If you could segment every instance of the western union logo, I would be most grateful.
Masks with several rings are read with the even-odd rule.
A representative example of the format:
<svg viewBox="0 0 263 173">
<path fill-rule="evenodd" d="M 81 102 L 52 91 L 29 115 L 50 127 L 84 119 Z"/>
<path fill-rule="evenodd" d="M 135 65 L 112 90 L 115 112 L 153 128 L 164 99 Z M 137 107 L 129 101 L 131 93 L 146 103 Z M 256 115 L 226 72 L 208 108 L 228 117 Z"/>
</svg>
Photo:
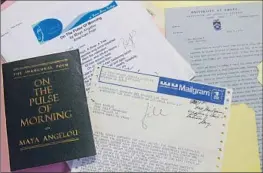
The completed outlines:
<svg viewBox="0 0 263 173">
<path fill-rule="evenodd" d="M 161 81 L 160 80 L 160 85 L 162 85 L 162 87 L 166 87 L 171 88 L 169 87 L 176 88 L 178 89 L 178 84 L 169 82 Z"/>
</svg>

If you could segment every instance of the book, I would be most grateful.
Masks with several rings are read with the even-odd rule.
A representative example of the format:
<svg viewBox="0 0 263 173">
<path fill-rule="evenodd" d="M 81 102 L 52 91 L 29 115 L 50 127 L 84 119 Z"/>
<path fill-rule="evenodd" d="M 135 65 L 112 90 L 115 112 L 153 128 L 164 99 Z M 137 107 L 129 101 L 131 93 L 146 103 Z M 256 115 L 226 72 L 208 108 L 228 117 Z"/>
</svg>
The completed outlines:
<svg viewBox="0 0 263 173">
<path fill-rule="evenodd" d="M 5 107 L 7 132 L 9 149 L 10 165 L 11 172 L 12 171 L 39 166 L 96 155 L 96 153 L 86 97 L 79 53 L 78 49 L 61 53 L 52 54 L 3 64 L 3 76 Z"/>
</svg>

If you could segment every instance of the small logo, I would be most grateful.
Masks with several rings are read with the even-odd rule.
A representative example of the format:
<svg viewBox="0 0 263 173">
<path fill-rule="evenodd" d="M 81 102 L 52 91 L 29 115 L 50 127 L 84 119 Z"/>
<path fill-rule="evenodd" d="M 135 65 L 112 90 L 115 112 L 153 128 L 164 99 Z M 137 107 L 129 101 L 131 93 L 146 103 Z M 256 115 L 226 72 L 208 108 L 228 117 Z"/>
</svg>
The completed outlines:
<svg viewBox="0 0 263 173">
<path fill-rule="evenodd" d="M 162 87 L 174 89 L 178 89 L 178 84 L 176 83 L 164 81 L 160 81 L 160 87 Z"/>
<path fill-rule="evenodd" d="M 212 90 L 212 95 L 211 96 L 212 98 L 211 99 L 215 101 L 221 101 L 223 98 L 223 92 L 219 90 Z"/>
<path fill-rule="evenodd" d="M 221 30 L 222 28 L 221 27 L 221 23 L 219 19 L 215 19 L 213 22 L 214 29 L 217 31 Z"/>
<path fill-rule="evenodd" d="M 160 81 L 160 85 L 163 87 L 170 87 L 171 85 L 171 83 L 169 82 L 164 81 Z"/>
<path fill-rule="evenodd" d="M 111 3 L 106 6 L 102 8 L 82 13 L 70 22 L 65 28 L 62 23 L 59 19 L 51 18 L 45 19 L 37 23 L 32 26 L 33 30 L 34 33 L 39 43 L 42 44 L 45 42 L 49 41 L 68 31 L 81 25 L 82 25 L 88 21 L 114 8 L 115 7 L 117 7 L 117 3 L 113 0 Z M 62 35 L 61 38 L 65 38 L 65 35 Z M 84 31 L 80 31 L 82 32 L 86 31 L 85 30 L 85 28 Z M 88 25 L 90 24 L 89 22 Z"/>
<path fill-rule="evenodd" d="M 174 89 L 178 89 L 179 85 L 178 87 L 178 84 L 174 83 L 172 83 L 171 87 Z"/>
</svg>

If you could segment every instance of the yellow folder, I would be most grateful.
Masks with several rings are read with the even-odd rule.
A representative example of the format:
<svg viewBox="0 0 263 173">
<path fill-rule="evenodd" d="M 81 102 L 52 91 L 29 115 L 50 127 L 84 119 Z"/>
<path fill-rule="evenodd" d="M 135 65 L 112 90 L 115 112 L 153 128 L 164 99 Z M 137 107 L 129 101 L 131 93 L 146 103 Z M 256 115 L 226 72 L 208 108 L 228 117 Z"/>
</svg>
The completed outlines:
<svg viewBox="0 0 263 173">
<path fill-rule="evenodd" d="M 222 172 L 261 172 L 260 163 L 260 159 L 258 148 L 257 133 L 255 113 L 251 108 L 244 104 L 238 105 L 231 105 L 231 113 L 229 121 L 228 128 L 227 137 L 224 150 L 224 154 L 222 168 Z"/>
</svg>

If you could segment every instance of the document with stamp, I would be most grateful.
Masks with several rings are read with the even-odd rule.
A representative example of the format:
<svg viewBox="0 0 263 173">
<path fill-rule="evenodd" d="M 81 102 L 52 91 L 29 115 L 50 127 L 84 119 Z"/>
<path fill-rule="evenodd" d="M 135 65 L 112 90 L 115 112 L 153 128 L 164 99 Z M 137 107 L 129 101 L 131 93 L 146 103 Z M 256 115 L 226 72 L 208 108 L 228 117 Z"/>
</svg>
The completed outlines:
<svg viewBox="0 0 263 173">
<path fill-rule="evenodd" d="M 259 70 L 257 67 L 262 61 L 263 44 L 262 39 L 262 2 L 257 2 L 241 3 L 216 6 L 208 6 L 177 8 L 168 8 L 165 13 L 166 33 L 166 38 L 192 66 L 196 74 L 194 81 L 223 86 L 232 88 L 234 92 L 232 100 L 233 104 L 240 104 L 245 103 L 255 111 L 256 115 L 259 149 L 262 161 L 263 159 L 262 155 L 263 139 L 263 108 L 262 110 L 263 89 L 261 84 L 257 78 Z"/>
<path fill-rule="evenodd" d="M 232 90 L 230 89 L 186 81 L 133 72 L 125 71 L 108 67 L 96 66 L 93 75 L 89 93 L 88 101 L 97 155 L 91 158 L 86 158 L 73 161 L 72 172 L 89 172 L 112 171 L 116 172 L 123 171 L 141 172 L 186 171 L 220 171 L 224 148 L 224 144 L 229 115 L 229 111 L 232 95 Z"/>
</svg>

